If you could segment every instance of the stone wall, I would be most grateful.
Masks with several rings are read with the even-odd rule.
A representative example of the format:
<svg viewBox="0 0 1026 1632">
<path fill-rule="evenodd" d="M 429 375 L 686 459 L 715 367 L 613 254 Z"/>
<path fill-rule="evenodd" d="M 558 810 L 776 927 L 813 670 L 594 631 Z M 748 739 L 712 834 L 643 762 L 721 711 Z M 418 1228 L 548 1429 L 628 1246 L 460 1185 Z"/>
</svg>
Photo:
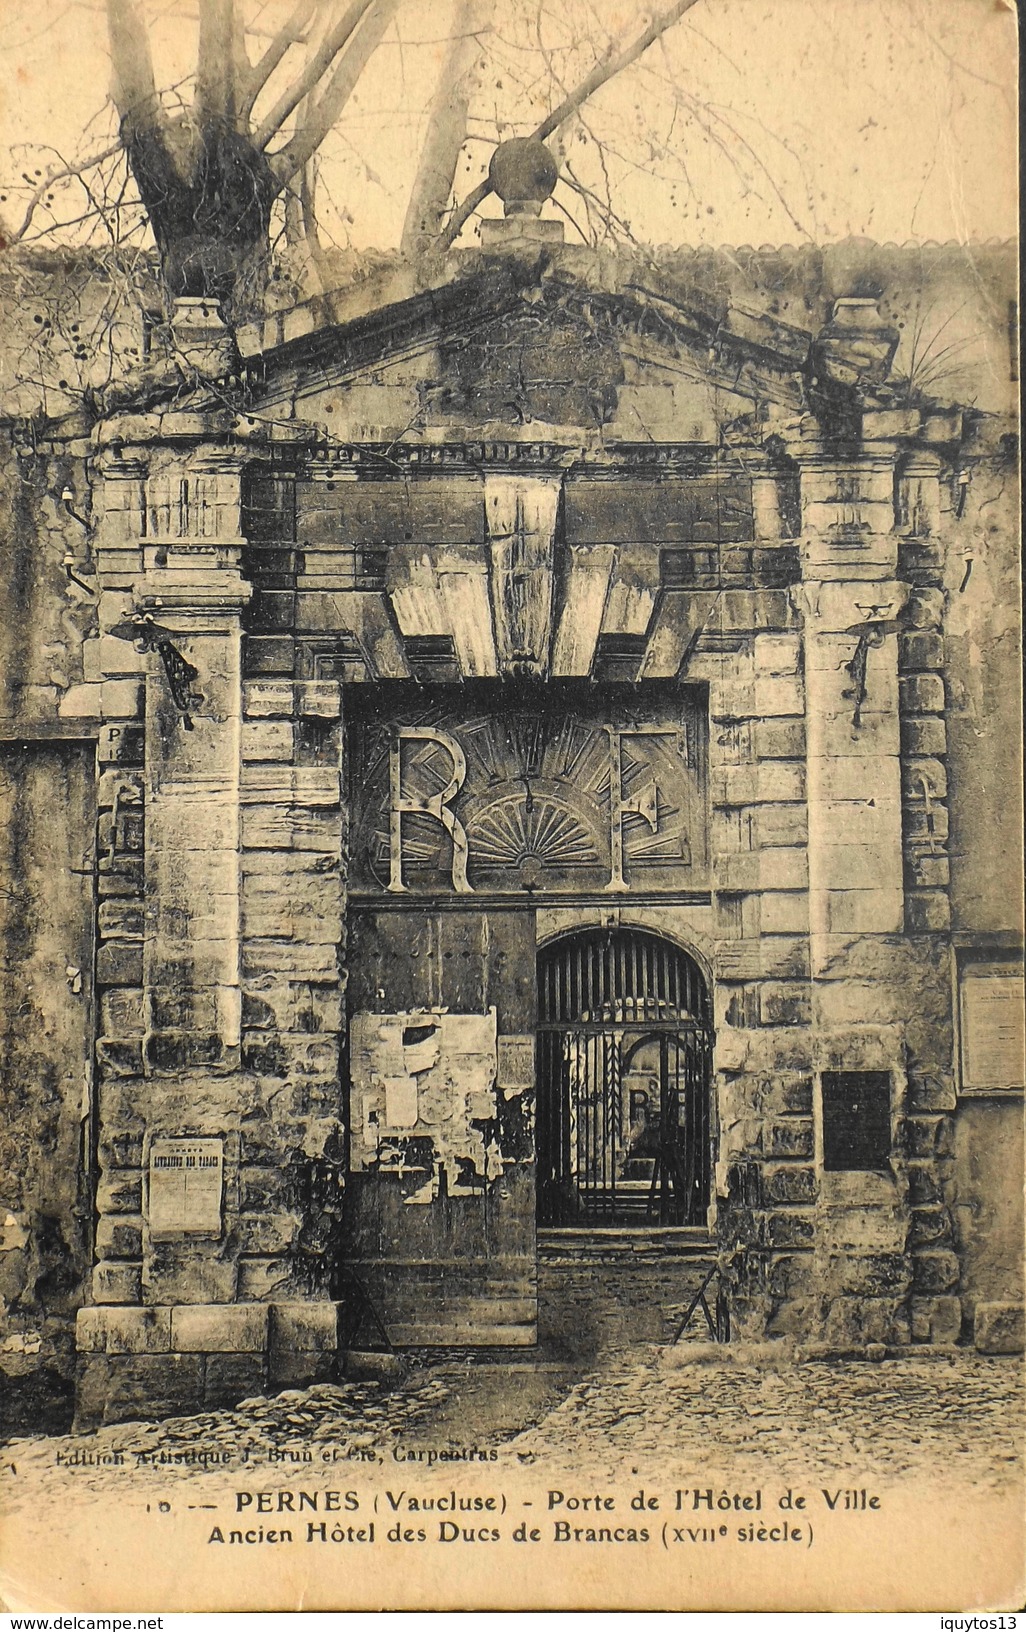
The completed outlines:
<svg viewBox="0 0 1026 1632">
<path fill-rule="evenodd" d="M 89 731 L 55 719 L 58 700 L 82 676 L 82 642 L 93 621 L 88 577 L 76 583 L 65 570 L 65 559 L 86 573 L 89 499 L 80 444 L 65 444 L 57 454 L 5 433 L 0 436 L 0 558 L 4 571 L 5 612 L 0 630 L 0 1190 L 0 1432 L 23 1432 L 33 1420 L 62 1422 L 70 1409 L 74 1312 L 87 1291 L 91 1240 L 90 1086 L 93 1018 L 92 836 L 94 829 L 94 753 Z"/>
<path fill-rule="evenodd" d="M 35 1006 L 50 1030 L 44 1047 L 11 1041 L 15 1144 L 68 1153 L 84 1109 L 83 1198 L 66 1183 L 52 1219 L 39 1204 L 41 1172 L 15 1195 L 4 1269 L 22 1366 L 32 1318 L 73 1312 L 95 1179 L 95 1251 L 89 1305 L 79 1316 L 82 1421 L 187 1407 L 330 1371 L 349 1270 L 370 1277 L 403 1342 L 531 1341 L 536 1296 L 529 1083 L 489 1080 L 455 1131 L 435 1081 L 425 1083 L 431 1171 L 346 1143 L 346 1017 L 494 1016 L 497 1040 L 522 1046 L 533 1030 L 536 945 L 573 926 L 634 921 L 691 949 L 714 996 L 715 1250 L 739 1338 L 794 1337 L 839 1347 L 954 1341 L 973 1312 L 965 1277 L 1007 1290 L 1007 1251 L 988 1261 L 970 1219 L 981 1179 L 979 1117 L 958 1111 L 952 935 L 1012 942 L 1020 919 L 978 831 L 1014 851 L 1010 732 L 995 725 L 991 696 L 1013 690 L 1010 449 L 993 426 L 925 405 L 868 407 L 842 396 L 860 347 L 879 370 L 896 338 L 856 300 L 854 349 L 842 322 L 813 339 L 787 323 L 700 301 L 668 350 L 656 350 L 643 312 L 608 300 L 592 339 L 568 274 L 535 302 L 501 279 L 494 390 L 467 406 L 466 364 L 490 355 L 486 326 L 469 349 L 425 329 L 436 304 L 412 302 L 397 361 L 336 379 L 337 360 L 286 355 L 258 413 L 232 415 L 217 399 L 113 417 L 96 432 L 87 505 L 80 446 L 5 467 L 16 617 L 4 630 L 7 736 L 61 739 L 13 757 L 8 877 L 35 879 L 32 908 L 10 893 L 13 1015 Z M 387 702 L 395 687 L 501 688 L 524 680 L 620 691 L 681 684 L 708 703 L 709 839 L 687 888 L 605 897 L 602 879 L 575 904 L 530 887 L 517 907 L 444 901 L 402 914 L 350 880 L 345 711 L 351 690 Z M 648 1254 L 630 1313 L 634 1250 L 577 1246 L 542 1251 L 542 1327 L 569 1334 L 560 1303 L 585 1315 L 592 1335 L 664 1330 L 679 1264 Z M 172 1139 L 217 1152 L 218 1209 L 153 1226 L 154 1152 Z M 842 1078 L 856 1095 L 887 1082 L 873 1153 L 827 1151 L 827 1101 Z M 53 892 L 59 869 L 81 881 L 75 956 L 65 955 Z M 533 337 L 519 423 L 505 395 L 525 322 Z M 831 380 L 806 413 L 802 371 L 816 356 Z M 64 822 L 50 850 L 32 811 L 60 802 Z M 56 1302 L 44 1299 L 51 1258 L 73 1266 Z M 95 1084 L 87 1090 L 95 936 Z M 495 290 L 477 278 L 478 323 Z M 481 1170 L 468 1155 L 471 1134 L 488 1151 Z M 95 917 L 87 881 L 95 833 Z M 82 978 L 64 994 L 58 964 Z"/>
<path fill-rule="evenodd" d="M 0 1018 L 0 1435 L 27 1431 L 37 1421 L 62 1423 L 69 1410 L 74 1367 L 74 1313 L 88 1291 L 92 1228 L 91 1063 L 93 1018 L 91 853 L 94 783 L 91 742 L 0 743 Z"/>
</svg>

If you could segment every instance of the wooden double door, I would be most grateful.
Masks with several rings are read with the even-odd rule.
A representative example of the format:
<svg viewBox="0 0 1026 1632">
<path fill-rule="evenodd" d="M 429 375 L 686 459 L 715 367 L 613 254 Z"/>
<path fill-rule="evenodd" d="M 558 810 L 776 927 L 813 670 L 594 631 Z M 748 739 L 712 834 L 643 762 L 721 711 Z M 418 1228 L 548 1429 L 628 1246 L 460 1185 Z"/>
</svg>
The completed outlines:
<svg viewBox="0 0 1026 1632">
<path fill-rule="evenodd" d="M 430 906 L 406 902 L 355 909 L 348 942 L 350 1148 L 346 1252 L 396 1343 L 525 1345 L 536 1340 L 536 1228 L 625 1228 L 704 1224 L 709 1200 L 709 999 L 697 965 L 668 941 L 639 930 L 587 928 L 538 949 L 534 909 Z"/>
</svg>

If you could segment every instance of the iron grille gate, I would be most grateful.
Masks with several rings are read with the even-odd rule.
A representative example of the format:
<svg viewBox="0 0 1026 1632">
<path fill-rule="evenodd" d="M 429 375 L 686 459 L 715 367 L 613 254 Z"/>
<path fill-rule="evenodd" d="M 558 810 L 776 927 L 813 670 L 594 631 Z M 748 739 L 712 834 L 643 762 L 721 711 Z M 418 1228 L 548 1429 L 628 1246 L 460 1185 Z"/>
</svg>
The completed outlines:
<svg viewBox="0 0 1026 1632">
<path fill-rule="evenodd" d="M 622 929 L 589 931 L 558 941 L 539 955 L 538 1143 L 540 1224 L 554 1226 L 705 1225 L 710 1191 L 710 1114 L 711 1016 L 708 990 L 696 963 L 684 952 L 651 933 Z"/>
</svg>

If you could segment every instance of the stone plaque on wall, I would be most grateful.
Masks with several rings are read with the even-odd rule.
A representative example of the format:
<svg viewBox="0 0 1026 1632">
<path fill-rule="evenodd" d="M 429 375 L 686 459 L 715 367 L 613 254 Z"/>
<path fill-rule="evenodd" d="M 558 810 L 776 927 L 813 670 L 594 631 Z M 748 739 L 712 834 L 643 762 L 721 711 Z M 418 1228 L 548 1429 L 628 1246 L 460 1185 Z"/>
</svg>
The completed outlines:
<svg viewBox="0 0 1026 1632">
<path fill-rule="evenodd" d="M 960 985 L 961 1071 L 963 1089 L 969 1091 L 1023 1088 L 1024 1082 L 1024 982 L 1022 974 L 1001 966 L 978 965 L 962 970 Z"/>
<path fill-rule="evenodd" d="M 535 1041 L 533 1035 L 505 1035 L 497 1038 L 497 1082 L 499 1087 L 505 1089 L 533 1088 L 535 1076 L 535 1062 L 534 1055 Z"/>
<path fill-rule="evenodd" d="M 220 1138 L 159 1137 L 152 1141 L 149 1154 L 148 1221 L 151 1236 L 156 1238 L 184 1235 L 220 1236 L 222 1229 L 221 1217 L 224 1165 L 224 1141 Z"/>
</svg>

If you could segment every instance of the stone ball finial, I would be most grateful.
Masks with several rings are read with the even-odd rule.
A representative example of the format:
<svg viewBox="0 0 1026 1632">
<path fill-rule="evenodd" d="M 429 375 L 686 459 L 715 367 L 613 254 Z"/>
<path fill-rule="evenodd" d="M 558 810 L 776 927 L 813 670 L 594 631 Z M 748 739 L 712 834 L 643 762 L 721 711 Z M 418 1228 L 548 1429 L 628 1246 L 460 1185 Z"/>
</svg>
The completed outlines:
<svg viewBox="0 0 1026 1632">
<path fill-rule="evenodd" d="M 552 195 L 558 176 L 558 169 L 553 155 L 543 142 L 533 137 L 505 140 L 494 150 L 489 167 L 488 178 L 494 191 L 503 202 L 506 214 L 523 214 L 538 215 L 545 200 Z"/>
</svg>

